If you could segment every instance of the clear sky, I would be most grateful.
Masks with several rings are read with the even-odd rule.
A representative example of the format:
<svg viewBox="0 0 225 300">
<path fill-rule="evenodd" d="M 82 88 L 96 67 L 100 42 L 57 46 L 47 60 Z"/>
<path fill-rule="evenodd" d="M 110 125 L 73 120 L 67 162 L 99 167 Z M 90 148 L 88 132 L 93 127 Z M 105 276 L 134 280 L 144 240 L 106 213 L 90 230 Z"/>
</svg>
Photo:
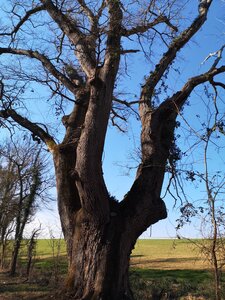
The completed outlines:
<svg viewBox="0 0 225 300">
<path fill-rule="evenodd" d="M 225 43 L 225 17 L 224 13 L 225 9 L 225 1 L 215 0 L 210 10 L 208 20 L 202 29 L 180 53 L 174 68 L 179 67 L 180 72 L 171 72 L 167 81 L 169 85 L 169 92 L 174 91 L 182 86 L 187 78 L 204 72 L 209 65 L 208 63 L 202 64 L 208 54 L 217 50 Z M 110 125 L 108 130 L 103 158 L 103 166 L 105 179 L 110 192 L 120 201 L 129 189 L 135 177 L 135 167 L 138 163 L 133 159 L 135 151 L 139 145 L 140 125 L 138 121 L 131 119 L 129 123 L 128 133 L 123 134 Z M 133 54 L 132 63 L 128 65 L 129 75 L 122 77 L 120 82 L 121 90 L 128 90 L 132 94 L 140 95 L 140 87 L 144 80 L 144 76 L 148 74 L 150 69 L 149 63 L 139 55 Z M 153 225 L 151 230 L 146 230 L 148 231 L 141 236 L 159 238 L 176 236 L 176 232 L 174 228 L 179 214 L 179 208 L 173 208 L 175 202 L 168 194 L 164 200 L 166 202 L 168 210 L 168 218 Z M 38 213 L 34 222 L 27 227 L 32 228 L 42 222 L 43 231 L 42 236 L 48 236 L 49 228 L 54 229 L 56 236 L 60 231 L 60 226 L 57 211 L 57 204 L 52 204 L 52 211 L 43 210 Z M 199 119 L 195 116 L 200 114 L 203 119 L 205 112 L 202 108 L 201 104 L 203 92 L 196 90 L 190 98 L 190 104 L 192 105 L 185 108 L 185 118 L 193 127 L 197 126 Z M 30 115 L 39 120 L 40 116 L 48 123 L 48 114 L 46 114 L 46 108 L 41 99 L 45 97 L 45 90 L 39 91 L 35 89 L 32 93 L 32 112 Z M 193 186 L 186 186 L 188 192 L 188 197 L 194 201 L 202 199 L 204 192 L 201 186 L 199 190 Z M 192 225 L 185 227 L 182 233 L 182 235 L 195 237 L 199 235 L 198 231 L 199 221 L 193 221 Z M 213 167 L 216 171 L 218 167 L 224 170 L 224 157 L 220 153 L 215 161 Z M 191 141 L 181 137 L 179 144 L 182 151 L 188 150 Z M 182 136 L 187 131 L 187 127 L 181 118 L 182 127 L 179 129 Z M 196 1 L 191 1 L 193 4 L 193 14 L 197 14 L 196 7 Z M 195 155 L 200 158 L 201 149 L 197 149 Z M 188 163 L 194 158 L 190 154 Z M 64 130 L 59 127 L 59 135 Z M 55 120 L 55 124 L 59 123 L 60 120 Z M 196 157 L 194 162 L 198 164 Z M 169 182 L 166 179 L 165 186 Z M 223 111 L 225 107 L 220 107 Z M 48 108 L 50 113 L 52 108 Z M 166 95 L 161 96 L 166 98 Z"/>
</svg>

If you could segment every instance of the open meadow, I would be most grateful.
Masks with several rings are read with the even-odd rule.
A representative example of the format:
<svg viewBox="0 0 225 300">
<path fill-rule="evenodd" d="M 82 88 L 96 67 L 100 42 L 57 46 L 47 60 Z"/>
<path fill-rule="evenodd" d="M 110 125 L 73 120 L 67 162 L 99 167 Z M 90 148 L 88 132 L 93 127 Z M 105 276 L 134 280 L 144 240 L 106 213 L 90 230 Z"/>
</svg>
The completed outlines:
<svg viewBox="0 0 225 300">
<path fill-rule="evenodd" d="M 207 262 L 200 254 L 195 242 L 183 240 L 138 240 L 135 248 L 132 253 L 130 265 L 130 274 L 132 287 L 137 300 L 146 299 L 213 299 L 213 278 Z M 0 272 L 0 299 L 5 300 L 28 299 L 26 300 L 43 299 L 65 299 L 56 292 L 62 285 L 64 276 L 67 269 L 65 244 L 63 240 L 55 240 L 38 240 L 32 268 L 29 278 L 25 277 L 26 263 L 25 248 L 21 254 L 20 259 L 20 265 L 18 271 L 18 276 L 11 278 L 7 277 L 7 272 Z"/>
</svg>

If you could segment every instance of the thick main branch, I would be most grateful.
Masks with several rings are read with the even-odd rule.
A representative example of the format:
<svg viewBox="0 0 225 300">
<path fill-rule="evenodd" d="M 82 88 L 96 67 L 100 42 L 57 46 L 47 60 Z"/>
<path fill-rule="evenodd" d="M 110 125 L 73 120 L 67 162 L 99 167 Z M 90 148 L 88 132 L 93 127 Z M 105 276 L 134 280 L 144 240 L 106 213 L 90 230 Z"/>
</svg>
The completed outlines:
<svg viewBox="0 0 225 300">
<path fill-rule="evenodd" d="M 4 110 L 1 110 L 0 112 L 0 116 L 1 118 L 6 119 L 10 118 L 12 119 L 18 124 L 24 128 L 28 129 L 34 136 L 36 136 L 42 140 L 47 146 L 49 150 L 49 151 L 53 152 L 56 146 L 56 143 L 51 135 L 46 131 L 42 128 L 36 124 L 32 122 L 26 118 L 17 113 L 14 109 L 8 109 Z"/>
<path fill-rule="evenodd" d="M 80 30 L 78 25 L 75 19 L 73 19 L 66 15 L 62 13 L 62 11 L 50 0 L 41 0 L 52 19 L 56 22 L 59 27 L 74 45 L 75 47 L 75 53 L 83 69 L 87 76 L 92 77 L 96 64 L 95 53 L 95 48 L 89 43 L 87 38 L 85 34 Z"/>
<path fill-rule="evenodd" d="M 177 31 L 177 28 L 173 25 L 171 23 L 167 17 L 162 15 L 160 15 L 156 17 L 156 19 L 151 22 L 145 23 L 147 24 L 142 24 L 138 25 L 135 27 L 128 29 L 123 28 L 122 33 L 123 36 L 128 37 L 135 34 L 140 34 L 145 33 L 145 32 L 159 24 L 164 23 L 168 25 L 172 30 Z"/>
<path fill-rule="evenodd" d="M 161 79 L 165 72 L 176 57 L 177 54 L 189 41 L 199 30 L 205 22 L 207 18 L 207 14 L 210 6 L 213 0 L 203 0 L 199 6 L 199 14 L 188 28 L 181 33 L 178 37 L 174 39 L 170 45 L 168 50 L 163 56 L 160 61 L 156 66 L 155 69 L 147 79 L 142 89 L 141 97 L 141 101 L 145 101 L 140 106 L 140 113 L 141 117 L 150 109 L 151 111 L 151 99 L 153 95 L 155 87 Z"/>
</svg>

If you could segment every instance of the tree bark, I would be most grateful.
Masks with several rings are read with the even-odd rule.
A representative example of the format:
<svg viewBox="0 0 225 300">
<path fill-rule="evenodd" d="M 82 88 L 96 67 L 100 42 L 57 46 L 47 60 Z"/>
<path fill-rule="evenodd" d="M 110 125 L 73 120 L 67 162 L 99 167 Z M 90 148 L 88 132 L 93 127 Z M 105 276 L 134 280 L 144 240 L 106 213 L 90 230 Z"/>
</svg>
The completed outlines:
<svg viewBox="0 0 225 300">
<path fill-rule="evenodd" d="M 96 78 L 88 87 L 89 92 L 84 95 L 81 102 L 87 105 L 78 105 L 71 115 L 67 117 L 65 138 L 62 144 L 55 146 L 53 154 L 57 184 L 59 212 L 66 242 L 69 265 L 66 283 L 66 289 L 72 291 L 74 299 L 100 299 L 109 300 L 134 299 L 130 288 L 128 275 L 130 255 L 138 237 L 150 225 L 166 217 L 166 210 L 165 205 L 160 196 L 168 151 L 173 137 L 174 126 L 168 129 L 172 131 L 167 146 L 161 144 L 163 125 L 168 124 L 168 118 L 164 118 L 163 122 L 160 114 L 153 117 L 153 122 L 156 126 L 160 123 L 160 128 L 156 142 L 148 133 L 143 131 L 142 138 L 144 145 L 143 150 L 146 154 L 138 170 L 136 179 L 130 191 L 122 202 L 111 200 L 104 181 L 102 169 L 102 156 L 106 131 L 108 122 L 112 98 L 113 78 L 103 83 L 100 78 Z M 146 120 L 145 126 L 151 127 L 150 120 Z"/>
<path fill-rule="evenodd" d="M 137 224 L 137 222 L 128 223 L 132 220 L 127 218 L 126 213 L 122 205 L 109 198 L 101 200 L 109 203 L 110 211 L 105 218 L 94 216 L 81 207 L 72 207 L 68 214 L 64 212 L 61 216 L 62 223 L 64 228 L 67 245 L 69 266 L 65 285 L 67 290 L 71 291 L 73 295 L 73 299 L 99 299 L 110 300 L 133 299 L 132 293 L 130 288 L 128 275 L 130 256 L 132 250 L 139 235 L 148 225 L 156 222 L 166 216 L 165 206 L 162 200 L 152 204 L 151 218 L 143 216 L 145 224 Z M 74 199 L 77 199 L 77 190 L 74 189 Z"/>
<path fill-rule="evenodd" d="M 16 272 L 17 263 L 19 252 L 19 251 L 21 244 L 22 239 L 18 238 L 14 243 L 14 245 L 13 250 L 11 263 L 10 268 L 10 276 L 15 276 Z"/>
<path fill-rule="evenodd" d="M 5 258 L 6 250 L 7 242 L 4 238 L 2 239 L 1 240 L 1 245 L 0 243 L 1 249 L 1 255 L 0 264 L 0 268 L 3 270 L 5 267 L 5 262 L 6 256 Z"/>
<path fill-rule="evenodd" d="M 154 188 L 146 190 L 146 180 L 153 180 L 155 170 L 143 169 L 144 177 L 138 175 L 132 191 L 129 196 L 129 201 L 124 200 L 120 203 L 110 198 L 105 187 L 102 172 L 88 173 L 82 178 L 80 173 L 74 171 L 75 160 L 74 151 L 70 151 L 61 145 L 57 149 L 54 154 L 57 182 L 59 208 L 62 226 L 67 245 L 69 266 L 65 286 L 73 295 L 73 299 L 99 299 L 110 300 L 133 299 L 132 293 L 129 284 L 129 279 L 128 275 L 130 256 L 132 250 L 139 235 L 150 225 L 167 216 L 164 202 L 155 194 Z M 134 203 L 145 197 L 146 199 L 145 206 L 137 209 Z M 103 203 L 105 209 L 99 209 L 98 203 Z M 159 175 L 160 183 L 162 180 Z"/>
<path fill-rule="evenodd" d="M 74 206 L 68 211 L 61 214 L 61 220 L 64 228 L 67 245 L 69 266 L 68 273 L 65 284 L 67 290 L 71 291 L 73 295 L 73 299 L 101 299 L 110 300 L 133 299 L 132 293 L 130 288 L 128 275 L 130 255 L 137 238 L 137 233 L 130 228 L 123 213 L 123 210 L 119 203 L 113 200 L 112 201 L 108 195 L 107 199 L 101 199 L 108 202 L 110 209 L 105 218 L 94 216 L 79 206 Z M 78 198 L 77 190 L 73 188 L 74 194 L 74 200 Z M 65 184 L 61 183 L 60 186 L 65 188 Z M 58 193 L 63 197 L 63 193 Z M 84 197 L 84 195 L 79 195 L 79 197 Z M 61 197 L 60 202 L 64 201 L 63 200 Z M 65 201 L 69 201 L 66 197 Z M 58 179 L 58 185 L 60 180 Z"/>
<path fill-rule="evenodd" d="M 81 210 L 79 220 L 76 224 L 79 228 L 73 237 L 73 251 L 68 276 L 66 282 L 67 288 L 74 290 L 74 299 L 133 299 L 129 284 L 128 276 L 129 260 L 130 255 L 133 245 L 129 237 L 125 237 L 122 231 L 123 225 L 119 218 L 112 217 L 109 223 L 102 224 L 98 224 L 90 218 L 87 218 Z"/>
</svg>

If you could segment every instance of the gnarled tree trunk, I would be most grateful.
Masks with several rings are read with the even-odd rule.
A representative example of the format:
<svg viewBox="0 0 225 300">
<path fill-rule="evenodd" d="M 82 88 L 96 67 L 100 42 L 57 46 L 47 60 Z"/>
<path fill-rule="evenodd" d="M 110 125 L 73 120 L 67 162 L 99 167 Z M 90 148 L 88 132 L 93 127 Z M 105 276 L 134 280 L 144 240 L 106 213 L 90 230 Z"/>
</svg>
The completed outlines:
<svg viewBox="0 0 225 300">
<path fill-rule="evenodd" d="M 150 209 L 146 206 L 146 214 L 141 216 L 135 217 L 136 211 L 128 212 L 128 207 L 113 200 L 107 196 L 97 201 L 103 201 L 109 206 L 104 215 L 97 211 L 92 213 L 81 207 L 71 207 L 71 210 L 67 213 L 62 214 L 62 207 L 61 210 L 61 217 L 67 244 L 69 263 L 68 275 L 66 281 L 66 288 L 74 293 L 74 299 L 133 299 L 131 290 L 129 284 L 128 274 L 130 255 L 136 241 L 140 233 L 145 230 L 146 226 L 154 223 L 167 216 L 164 204 L 161 200 L 152 198 L 152 202 Z M 78 194 L 85 201 L 90 201 L 85 194 Z M 62 194 L 62 197 L 58 203 L 68 201 L 68 198 L 64 199 Z M 140 187 L 144 183 L 139 182 L 139 196 L 142 192 Z M 74 188 L 74 199 L 77 199 L 77 190 Z M 90 199 L 92 192 L 89 186 Z M 131 198 L 131 203 L 137 200 Z M 143 218 L 142 222 L 138 219 Z M 148 198 L 151 200 L 151 194 Z M 84 185 L 81 181 L 80 184 Z"/>
<path fill-rule="evenodd" d="M 108 100 L 104 98 L 107 93 L 104 87 L 100 93 L 95 93 L 95 87 L 91 87 L 91 92 L 86 93 L 87 100 L 82 102 L 89 103 L 89 115 L 87 111 L 87 106 L 78 106 L 67 119 L 67 133 L 63 143 L 54 147 L 54 158 L 57 182 L 59 210 L 64 234 L 67 244 L 69 263 L 68 275 L 66 281 L 66 288 L 74 292 L 74 299 L 133 299 L 128 277 L 129 261 L 131 252 L 139 235 L 150 225 L 166 217 L 166 208 L 160 196 L 166 162 L 172 140 L 174 126 L 170 127 L 171 134 L 166 146 L 161 144 L 162 139 L 161 135 L 165 125 L 168 125 L 168 119 L 163 120 L 156 114 L 151 122 L 161 124 L 158 133 L 158 137 L 148 141 L 149 135 L 142 131 L 142 136 L 144 159 L 138 170 L 135 181 L 130 191 L 122 202 L 118 202 L 110 198 L 104 182 L 101 160 L 105 135 L 104 125 L 108 123 L 105 119 L 93 118 L 93 114 L 98 114 L 98 104 L 102 106 Z M 147 127 L 150 120 L 145 120 Z M 87 118 L 81 118 L 82 113 Z M 105 110 L 108 116 L 109 111 Z M 96 143 L 96 135 L 98 138 Z"/>
</svg>

